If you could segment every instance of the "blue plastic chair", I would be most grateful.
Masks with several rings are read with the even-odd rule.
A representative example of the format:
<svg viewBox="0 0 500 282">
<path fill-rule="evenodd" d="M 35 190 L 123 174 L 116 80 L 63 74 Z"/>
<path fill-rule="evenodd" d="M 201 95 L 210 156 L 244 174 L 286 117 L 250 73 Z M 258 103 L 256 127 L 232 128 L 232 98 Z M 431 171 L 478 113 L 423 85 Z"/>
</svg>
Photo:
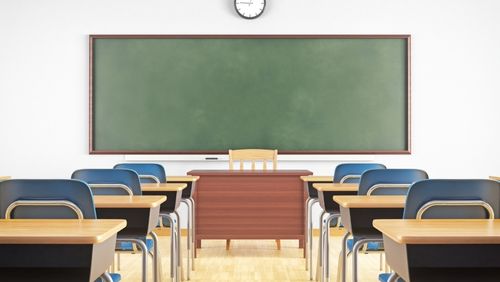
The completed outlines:
<svg viewBox="0 0 500 282">
<path fill-rule="evenodd" d="M 404 219 L 433 218 L 437 218 L 454 219 L 452 218 L 464 219 L 489 218 L 488 210 L 493 212 L 494 218 L 498 218 L 500 213 L 500 182 L 485 179 L 475 180 L 453 180 L 433 179 L 418 182 L 411 186 L 407 198 L 404 214 Z M 463 201 L 474 204 L 465 206 L 460 203 Z M 487 206 L 491 206 L 491 210 Z"/>
<path fill-rule="evenodd" d="M 377 163 L 346 163 L 340 164 L 335 168 L 334 174 L 334 178 L 333 183 L 359 183 L 362 174 L 368 170 L 379 169 L 385 169 L 386 167 L 385 165 Z"/>
<path fill-rule="evenodd" d="M 377 169 L 366 171 L 363 173 L 359 183 L 358 195 L 367 195 L 371 196 L 384 195 L 405 195 L 409 192 L 409 187 L 414 183 L 418 181 L 428 179 L 428 175 L 425 171 L 416 169 Z M 373 238 L 373 236 L 366 236 L 363 234 L 357 234 L 351 239 L 347 239 L 350 234 L 346 234 L 342 241 L 342 246 L 347 249 L 347 254 L 348 256 L 351 252 L 353 256 L 353 263 L 357 261 L 358 252 L 363 245 L 365 246 L 365 251 L 383 251 L 382 238 Z M 357 269 L 357 265 L 354 263 L 353 268 L 353 274 Z M 340 256 L 342 261 L 343 256 L 342 252 Z M 346 268 L 339 265 L 339 267 Z"/>
<path fill-rule="evenodd" d="M 165 183 L 167 182 L 165 169 L 162 165 L 154 163 L 122 163 L 114 166 L 114 169 L 127 169 L 135 171 L 138 175 L 141 183 Z M 163 215 L 160 215 L 160 226 L 165 227 L 170 227 L 170 220 L 164 221 L 163 219 Z"/>
<path fill-rule="evenodd" d="M 141 183 L 167 183 L 166 173 L 164 168 L 161 164 L 153 163 L 122 163 L 114 166 L 115 169 L 129 169 L 135 171 L 139 176 Z"/>
<path fill-rule="evenodd" d="M 95 195 L 142 195 L 139 177 L 135 171 L 128 169 L 82 169 L 75 171 L 70 178 L 81 180 L 87 183 Z M 143 261 L 147 261 L 147 252 L 153 257 L 155 267 L 162 265 L 159 261 L 160 257 L 154 257 L 154 248 L 158 248 L 153 239 L 148 239 L 144 237 L 140 238 L 123 238 L 118 233 L 117 246 L 116 251 L 127 252 L 134 251 L 134 244 L 139 245 L 143 253 Z M 147 270 L 143 268 L 143 277 Z M 155 234 L 151 234 L 154 238 Z M 143 266 L 147 263 L 143 262 Z"/>
<path fill-rule="evenodd" d="M 382 169 L 380 170 L 372 170 L 364 172 L 359 183 L 358 195 L 407 195 L 410 185 L 421 180 L 428 179 L 428 175 L 425 171 L 416 169 Z"/>
<path fill-rule="evenodd" d="M 417 182 L 410 187 L 407 197 L 403 218 L 406 219 L 488 219 L 499 218 L 500 212 L 500 183 L 490 180 L 454 180 L 432 179 Z M 384 282 L 388 281 L 391 274 L 387 273 L 383 273 L 379 275 L 379 281 Z M 398 282 L 402 282 L 405 280 L 398 278 L 397 274 L 393 273 Z"/>
<path fill-rule="evenodd" d="M 124 169 L 83 169 L 73 172 L 71 179 L 78 179 L 87 183 L 95 195 L 142 195 L 139 177 L 136 171 Z"/>
<path fill-rule="evenodd" d="M 84 182 L 76 180 L 48 180 L 50 179 L 39 180 L 33 179 L 29 180 L 16 179 L 0 182 L 0 218 L 48 219 L 96 219 L 96 213 L 91 190 Z M 102 277 L 97 279 L 96 282 L 107 281 L 112 281 L 117 282 L 121 280 L 121 275 L 114 273 L 111 274 L 105 273 Z"/>
</svg>

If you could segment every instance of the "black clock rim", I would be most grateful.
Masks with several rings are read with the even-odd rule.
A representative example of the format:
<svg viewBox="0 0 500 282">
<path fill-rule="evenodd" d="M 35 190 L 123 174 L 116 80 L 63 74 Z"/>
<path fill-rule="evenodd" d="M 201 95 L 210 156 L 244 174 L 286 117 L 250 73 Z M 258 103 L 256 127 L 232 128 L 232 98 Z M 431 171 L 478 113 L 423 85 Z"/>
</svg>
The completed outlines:
<svg viewBox="0 0 500 282">
<path fill-rule="evenodd" d="M 247 17 L 241 14 L 238 10 L 236 6 L 236 1 L 238 1 L 239 0 L 234 0 L 234 5 L 233 5 L 237 14 L 241 17 L 245 19 L 255 19 L 259 17 L 263 14 L 266 7 L 267 2 L 266 0 L 262 0 L 264 1 L 264 6 L 261 12 L 261 14 L 260 12 L 257 16 L 251 17 Z"/>
</svg>

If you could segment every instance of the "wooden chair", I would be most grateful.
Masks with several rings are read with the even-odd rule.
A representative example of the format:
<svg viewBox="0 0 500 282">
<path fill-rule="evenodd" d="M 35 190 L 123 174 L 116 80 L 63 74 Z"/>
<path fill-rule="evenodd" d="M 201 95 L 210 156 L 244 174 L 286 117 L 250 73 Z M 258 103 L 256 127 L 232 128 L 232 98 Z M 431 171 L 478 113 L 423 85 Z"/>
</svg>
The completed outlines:
<svg viewBox="0 0 500 282">
<path fill-rule="evenodd" d="M 244 162 L 251 162 L 251 169 L 256 171 L 256 162 L 262 162 L 262 170 L 267 170 L 267 163 L 272 161 L 273 170 L 277 170 L 277 150 L 259 149 L 241 149 L 237 150 L 229 150 L 229 166 L 230 170 L 234 170 L 234 162 L 240 162 L 239 170 L 244 170 Z M 230 242 L 229 238 L 226 242 L 226 249 L 229 250 L 230 246 Z M 282 249 L 281 248 L 280 240 L 276 240 L 278 250 Z"/>
</svg>

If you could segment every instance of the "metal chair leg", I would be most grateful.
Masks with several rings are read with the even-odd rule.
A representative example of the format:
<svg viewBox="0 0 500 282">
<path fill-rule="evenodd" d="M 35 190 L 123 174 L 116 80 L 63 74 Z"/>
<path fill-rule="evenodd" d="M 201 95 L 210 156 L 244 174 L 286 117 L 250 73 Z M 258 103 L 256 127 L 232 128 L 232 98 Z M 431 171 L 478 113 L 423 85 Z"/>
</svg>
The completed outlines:
<svg viewBox="0 0 500 282">
<path fill-rule="evenodd" d="M 139 246 L 141 250 L 143 258 L 142 263 L 142 280 L 143 282 L 147 282 L 147 262 L 148 252 L 146 244 L 142 240 L 134 238 L 129 238 L 123 239 L 119 238 L 121 239 L 117 239 L 117 242 L 130 242 L 134 243 Z"/>
<path fill-rule="evenodd" d="M 170 228 L 170 238 L 171 236 L 170 245 L 170 277 L 172 281 L 176 281 L 177 277 L 176 269 L 177 261 L 176 263 L 177 256 L 176 245 L 177 247 L 176 240 L 176 222 L 174 217 L 176 217 L 169 214 L 161 214 L 162 217 L 166 217 L 168 219 Z"/>
<path fill-rule="evenodd" d="M 327 219 L 323 220 L 322 229 L 322 260 L 321 264 L 322 268 L 321 278 L 321 282 L 325 282 L 327 278 L 328 260 L 329 253 L 328 248 L 328 241 L 327 236 L 328 238 L 328 232 Z M 329 213 L 328 216 L 327 218 L 329 217 Z"/>
<path fill-rule="evenodd" d="M 325 275 L 325 281 L 328 282 L 330 281 L 330 265 L 329 263 L 330 259 L 329 255 L 330 243 L 330 227 L 331 223 L 334 219 L 339 218 L 339 214 L 330 214 L 325 221 L 325 225 L 326 231 L 324 241 L 325 241 L 325 245 L 324 250 L 323 249 L 325 259 L 324 262 L 323 266 Z"/>
<path fill-rule="evenodd" d="M 337 281 L 341 280 L 342 282 L 346 282 L 347 254 L 347 242 L 350 235 L 350 233 L 346 231 L 342 239 L 341 250 L 340 257 L 341 255 L 342 261 L 341 263 L 339 260 L 339 264 L 341 264 L 341 270 L 338 274 L 338 278 Z"/>
<path fill-rule="evenodd" d="M 352 264 L 352 282 L 357 282 L 357 267 L 358 253 L 361 248 L 363 245 L 364 244 L 370 242 L 383 242 L 383 240 L 381 239 L 360 239 L 354 244 L 352 252 L 353 253 Z"/>
<path fill-rule="evenodd" d="M 394 272 L 392 272 L 388 279 L 388 282 L 396 282 L 398 280 L 399 276 L 400 275 L 398 275 Z"/>
<path fill-rule="evenodd" d="M 153 232 L 150 233 L 154 243 L 153 250 L 153 271 L 154 281 L 159 282 L 161 282 L 161 274 L 162 274 L 160 270 L 161 268 L 161 257 L 159 251 L 159 243 L 157 235 Z"/>
<path fill-rule="evenodd" d="M 105 272 L 105 274 L 104 272 L 102 276 L 101 274 L 101 278 L 106 282 L 113 282 L 112 278 L 108 272 Z"/>
</svg>

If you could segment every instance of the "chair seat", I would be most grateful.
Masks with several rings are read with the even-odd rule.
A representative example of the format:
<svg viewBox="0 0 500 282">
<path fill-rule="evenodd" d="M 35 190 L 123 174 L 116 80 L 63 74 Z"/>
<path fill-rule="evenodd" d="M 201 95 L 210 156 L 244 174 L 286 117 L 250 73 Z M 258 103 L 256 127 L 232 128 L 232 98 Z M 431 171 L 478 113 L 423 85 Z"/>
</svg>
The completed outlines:
<svg viewBox="0 0 500 282">
<path fill-rule="evenodd" d="M 111 279 L 112 277 L 113 282 L 117 282 L 121 281 L 121 275 L 118 273 L 110 273 Z"/>
<path fill-rule="evenodd" d="M 377 242 L 368 242 L 367 245 L 366 251 L 379 251 L 383 250 L 383 247 L 381 243 Z M 354 245 L 355 244 L 354 239 L 348 239 L 347 242 L 347 248 L 350 253 L 353 249 Z"/>
<path fill-rule="evenodd" d="M 341 221 L 340 222 L 338 218 L 335 218 L 331 221 L 330 226 L 331 227 L 337 227 L 337 226 L 341 228 L 344 227 Z"/>
<path fill-rule="evenodd" d="M 123 251 L 134 251 L 132 242 L 119 242 L 117 245 L 116 250 Z M 152 239 L 146 239 L 145 243 L 146 243 L 148 253 L 153 247 L 154 245 L 154 243 Z"/>
<path fill-rule="evenodd" d="M 391 274 L 392 273 L 382 273 L 380 274 L 379 274 L 378 278 L 380 282 L 387 282 Z M 401 278 L 399 278 L 395 281 L 400 282 L 406 282 Z"/>
<path fill-rule="evenodd" d="M 120 282 L 121 280 L 121 275 L 118 273 L 109 273 L 111 277 L 113 282 Z M 95 282 L 104 282 L 104 278 L 103 280 L 100 276 Z"/>
<path fill-rule="evenodd" d="M 161 227 L 161 222 L 163 222 L 163 227 L 170 227 L 170 221 L 165 217 L 167 216 L 163 216 L 162 215 L 163 219 L 162 221 L 158 220 L 158 222 L 157 227 Z"/>
</svg>

